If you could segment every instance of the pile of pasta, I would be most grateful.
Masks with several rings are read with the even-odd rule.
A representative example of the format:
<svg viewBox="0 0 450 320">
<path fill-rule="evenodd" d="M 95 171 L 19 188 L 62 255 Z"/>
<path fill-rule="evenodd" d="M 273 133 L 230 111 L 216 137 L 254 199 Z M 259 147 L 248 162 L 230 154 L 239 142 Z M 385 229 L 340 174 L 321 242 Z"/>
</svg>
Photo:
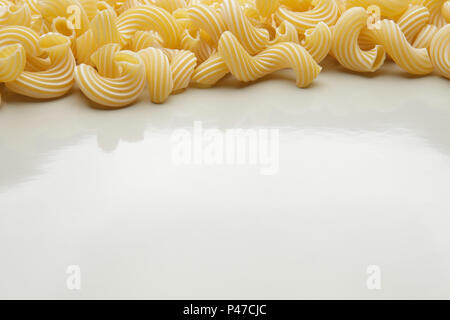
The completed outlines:
<svg viewBox="0 0 450 320">
<path fill-rule="evenodd" d="M 291 68 L 295 74 L 297 87 L 307 88 L 321 71 L 320 62 L 330 54 L 345 68 L 357 72 L 373 72 L 381 68 L 387 58 L 392 60 L 406 72 L 416 75 L 425 75 L 435 72 L 450 79 L 450 1 L 442 0 L 116 0 L 0 0 L 0 80 L 9 91 L 37 99 L 49 99 L 63 96 L 76 84 L 84 95 L 95 103 L 111 108 L 128 106 L 138 99 L 147 86 L 152 103 L 163 103 L 171 95 L 185 90 L 188 86 L 211 87 L 228 74 L 244 82 L 254 81 L 280 69 Z"/>
</svg>

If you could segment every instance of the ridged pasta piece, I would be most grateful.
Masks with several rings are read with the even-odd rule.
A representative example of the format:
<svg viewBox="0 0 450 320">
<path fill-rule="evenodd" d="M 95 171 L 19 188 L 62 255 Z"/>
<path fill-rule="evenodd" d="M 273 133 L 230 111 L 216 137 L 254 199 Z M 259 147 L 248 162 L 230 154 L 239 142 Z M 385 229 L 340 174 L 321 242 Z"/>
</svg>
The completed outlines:
<svg viewBox="0 0 450 320">
<path fill-rule="evenodd" d="M 0 7 L 0 26 L 17 25 L 26 26 L 30 26 L 32 18 L 31 17 L 31 11 L 26 3 L 15 4 L 10 2 L 7 6 Z"/>
<path fill-rule="evenodd" d="M 97 46 L 92 30 L 90 29 L 76 39 L 76 60 L 78 64 L 84 63 L 85 64 L 91 64 L 91 62 L 90 58 L 97 48 Z"/>
<path fill-rule="evenodd" d="M 438 30 L 438 29 L 435 25 L 429 24 L 428 24 L 421 30 L 415 39 L 413 43 L 413 47 L 420 48 L 428 48 L 430 44 L 433 37 Z"/>
<path fill-rule="evenodd" d="M 197 63 L 201 63 L 211 56 L 214 50 L 207 41 L 202 39 L 201 32 L 197 31 L 195 36 L 192 35 L 190 30 L 185 29 L 181 34 L 180 48 L 186 50 L 193 52 L 197 58 Z"/>
<path fill-rule="evenodd" d="M 162 48 L 162 43 L 163 41 L 160 36 L 156 32 L 152 31 L 137 31 L 131 40 L 130 45 L 131 50 L 137 52 L 143 49 L 150 47 Z"/>
<path fill-rule="evenodd" d="M 446 22 L 444 17 L 442 14 L 442 7 L 447 0 L 423 0 L 423 5 L 427 7 L 430 13 L 430 23 L 435 25 L 439 28 L 440 28 L 445 25 Z"/>
<path fill-rule="evenodd" d="M 397 22 L 400 28 L 404 34 L 409 43 L 413 43 L 413 41 L 418 34 L 428 22 L 430 18 L 430 14 L 427 8 L 423 6 L 414 5 L 409 7 L 405 13 L 401 16 Z"/>
<path fill-rule="evenodd" d="M 296 12 L 288 9 L 284 7 L 281 7 L 277 10 L 275 15 L 277 20 L 280 22 L 285 20 L 290 22 L 297 28 L 298 32 L 303 33 L 308 29 L 315 27 L 319 22 L 323 22 L 330 26 L 335 24 L 339 16 L 339 8 L 334 0 L 313 0 L 312 2 L 313 8 L 310 10 L 302 12 Z"/>
<path fill-rule="evenodd" d="M 170 48 L 177 48 L 179 44 L 179 30 L 175 18 L 170 13 L 163 9 L 153 5 L 145 5 L 130 9 L 122 13 L 117 19 L 117 27 L 121 35 L 126 42 L 130 41 L 135 32 L 139 30 L 153 30 L 158 32 L 164 41 L 164 46 Z"/>
<path fill-rule="evenodd" d="M 7 26 L 0 28 L 0 47 L 8 45 L 16 44 L 20 44 L 23 46 L 28 57 L 37 56 L 43 54 L 39 45 L 39 35 L 32 29 L 28 27 L 20 26 Z"/>
<path fill-rule="evenodd" d="M 163 49 L 164 53 L 168 56 L 170 62 L 170 66 L 173 82 L 173 93 L 178 93 L 182 91 L 187 88 L 190 82 L 193 73 L 196 66 L 197 60 L 195 56 L 192 52 L 185 50 L 177 50 Z"/>
<path fill-rule="evenodd" d="M 40 15 L 39 7 L 38 2 L 37 0 L 24 0 L 25 4 L 26 3 L 30 10 L 32 15 Z"/>
<path fill-rule="evenodd" d="M 18 44 L 10 44 L 12 45 L 0 46 L 0 82 L 8 82 L 13 81 L 19 77 L 19 76 L 24 70 L 26 62 L 26 54 L 25 50 L 22 45 Z"/>
<path fill-rule="evenodd" d="M 218 48 L 218 52 L 222 57 L 229 70 L 238 80 L 246 82 L 250 81 L 254 81 L 266 75 L 285 68 L 292 68 L 296 74 L 296 85 L 301 88 L 309 86 L 314 79 L 320 73 L 321 68 L 304 48 L 298 44 L 290 42 L 279 43 L 271 46 L 255 56 L 251 56 L 238 41 L 238 40 L 231 32 L 227 31 L 222 36 L 219 42 Z"/>
<path fill-rule="evenodd" d="M 76 49 L 76 34 L 75 30 L 71 28 L 69 24 L 67 19 L 62 17 L 57 17 L 52 21 L 51 30 L 53 32 L 58 33 L 65 36 L 70 40 L 71 44 L 71 48 L 74 53 Z"/>
<path fill-rule="evenodd" d="M 429 48 L 431 61 L 435 68 L 436 72 L 450 80 L 450 24 L 447 24 L 438 31 L 434 36 L 432 40 Z"/>
<path fill-rule="evenodd" d="M 332 35 L 330 28 L 324 23 L 320 22 L 315 28 L 307 29 L 305 32 L 305 37 L 301 44 L 305 47 L 305 48 L 311 55 L 317 63 L 320 63 L 328 54 L 331 49 L 332 43 L 333 42 Z"/>
<path fill-rule="evenodd" d="M 146 72 L 147 83 L 150 99 L 154 103 L 162 103 L 167 100 L 173 89 L 173 82 L 169 59 L 163 51 L 157 48 L 149 47 L 138 52 L 144 63 Z"/>
<path fill-rule="evenodd" d="M 415 48 L 409 43 L 398 25 L 394 21 L 385 19 L 380 21 L 380 28 L 375 28 L 371 31 L 377 39 L 377 43 L 381 44 L 392 59 L 402 68 L 409 73 L 419 75 L 423 75 L 431 73 L 433 69 L 427 50 L 424 48 Z"/>
<path fill-rule="evenodd" d="M 72 14 L 69 8 L 75 6 L 79 8 L 79 20 L 80 28 L 75 28 L 76 34 L 81 35 L 89 29 L 89 20 L 85 10 L 78 0 L 39 0 L 38 4 L 42 15 L 46 19 L 50 22 L 57 17 L 71 18 Z"/>
<path fill-rule="evenodd" d="M 208 59 L 198 66 L 195 70 L 192 78 L 192 82 L 195 86 L 205 88 L 210 87 L 216 84 L 222 78 L 229 73 L 228 67 L 220 54 L 216 53 L 211 55 Z"/>
<path fill-rule="evenodd" d="M 48 33 L 50 29 L 47 22 L 45 21 L 41 15 L 32 15 L 31 19 L 30 28 L 37 32 L 40 36 L 41 35 Z"/>
<path fill-rule="evenodd" d="M 281 5 L 283 5 L 290 9 L 294 11 L 306 11 L 310 8 L 312 0 L 279 0 Z"/>
<path fill-rule="evenodd" d="M 283 21 L 275 30 L 275 34 L 274 38 L 271 42 L 270 44 L 273 44 L 281 42 L 292 42 L 299 43 L 299 36 L 297 31 L 294 25 L 287 21 Z"/>
<path fill-rule="evenodd" d="M 186 10 L 188 15 L 193 24 L 199 29 L 204 30 L 211 38 L 212 44 L 217 44 L 219 40 L 222 33 L 227 30 L 227 27 L 223 16 L 220 11 L 215 8 L 200 4 L 195 5 L 191 6 Z"/>
<path fill-rule="evenodd" d="M 344 12 L 334 27 L 332 48 L 333 56 L 338 60 L 341 65 L 350 70 L 361 72 L 373 72 L 379 69 L 384 62 L 386 56 L 383 46 L 377 44 L 373 49 L 366 51 L 360 49 L 358 42 L 358 37 L 361 31 L 367 25 L 368 13 L 361 7 L 354 7 Z"/>
<path fill-rule="evenodd" d="M 97 0 L 79 0 L 80 3 L 84 9 L 89 20 L 92 20 L 97 14 L 98 13 Z"/>
<path fill-rule="evenodd" d="M 346 8 L 348 9 L 352 7 L 364 7 L 366 10 L 370 5 L 375 5 L 379 7 L 381 11 L 381 15 L 387 18 L 394 19 L 398 18 L 408 9 L 410 2 L 405 0 L 346 0 Z"/>
<path fill-rule="evenodd" d="M 96 44 L 96 47 L 99 48 L 106 44 L 113 43 L 121 43 L 120 35 L 116 25 L 116 18 L 111 12 L 107 10 L 103 10 L 98 13 L 92 20 L 90 24 L 93 35 L 93 38 Z"/>
<path fill-rule="evenodd" d="M 103 57 L 108 57 L 109 59 L 94 59 L 97 69 L 94 69 L 91 65 L 82 64 L 76 67 L 75 71 L 75 75 L 78 86 L 85 96 L 96 103 L 109 108 L 117 108 L 127 106 L 136 100 L 143 91 L 145 83 L 145 75 L 143 62 L 137 53 L 125 50 L 120 52 L 120 46 L 116 44 L 108 44 L 97 50 L 104 51 L 98 54 Z M 102 75 L 97 70 L 105 72 L 107 70 L 112 71 Z M 112 74 L 116 77 L 107 77 Z"/>
<path fill-rule="evenodd" d="M 56 33 L 48 33 L 40 38 L 39 43 L 41 48 L 49 57 L 51 64 L 49 70 L 35 72 L 25 71 L 20 74 L 20 76 L 13 81 L 5 84 L 8 89 L 19 94 L 34 98 L 45 99 L 60 97 L 68 92 L 72 87 L 74 80 L 74 74 L 75 60 L 70 49 L 70 42 L 68 38 Z"/>
<path fill-rule="evenodd" d="M 154 0 L 154 3 L 155 5 L 165 9 L 166 10 L 171 13 L 180 8 L 185 8 L 186 6 L 186 1 L 184 0 Z"/>
<path fill-rule="evenodd" d="M 278 8 L 280 5 L 280 1 L 278 0 L 255 0 L 256 7 L 259 13 L 262 17 L 267 18 L 271 16 Z"/>
</svg>

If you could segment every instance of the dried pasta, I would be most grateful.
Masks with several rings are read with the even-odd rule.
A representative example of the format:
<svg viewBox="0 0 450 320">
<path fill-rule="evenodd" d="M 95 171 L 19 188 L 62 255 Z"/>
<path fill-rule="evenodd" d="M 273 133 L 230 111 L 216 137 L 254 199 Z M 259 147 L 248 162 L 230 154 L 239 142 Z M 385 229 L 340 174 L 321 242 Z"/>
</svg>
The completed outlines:
<svg viewBox="0 0 450 320">
<path fill-rule="evenodd" d="M 182 92 L 191 86 L 212 87 L 229 74 L 241 82 L 255 81 L 279 69 L 292 69 L 296 77 L 296 85 L 301 88 L 307 88 L 322 71 L 321 62 L 329 56 L 345 68 L 357 72 L 374 72 L 381 69 L 387 60 L 396 64 L 407 73 L 423 76 L 434 72 L 445 80 L 450 78 L 450 1 L 445 0 L 24 0 L 0 0 L 0 82 L 10 91 L 36 99 L 49 99 L 64 96 L 76 84 L 79 91 L 95 104 L 110 108 L 124 107 L 136 102 L 147 86 L 150 102 L 163 103 L 172 95 Z"/>
</svg>

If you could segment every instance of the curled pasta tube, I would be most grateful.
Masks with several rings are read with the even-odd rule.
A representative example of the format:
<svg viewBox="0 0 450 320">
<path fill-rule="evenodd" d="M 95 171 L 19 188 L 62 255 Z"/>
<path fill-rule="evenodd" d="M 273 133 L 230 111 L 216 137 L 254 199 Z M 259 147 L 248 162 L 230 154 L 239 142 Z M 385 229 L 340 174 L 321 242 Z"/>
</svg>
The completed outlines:
<svg viewBox="0 0 450 320">
<path fill-rule="evenodd" d="M 431 42 L 429 50 L 431 60 L 437 72 L 448 79 L 450 79 L 450 24 L 448 24 L 441 28 L 434 36 Z"/>
<path fill-rule="evenodd" d="M 332 34 L 330 29 L 325 23 L 321 22 L 314 28 L 308 29 L 305 32 L 305 37 L 301 44 L 305 47 L 305 48 L 311 55 L 317 63 L 320 63 L 328 54 L 331 49 L 332 43 Z"/>
<path fill-rule="evenodd" d="M 46 99 L 59 97 L 67 93 L 71 88 L 74 81 L 74 77 L 73 73 L 75 65 L 75 61 L 70 48 L 70 42 L 68 38 L 62 35 L 55 33 L 48 33 L 40 38 L 39 43 L 40 47 L 48 56 L 51 64 L 47 70 L 34 72 L 29 71 L 25 71 L 20 74 L 18 78 L 11 82 L 6 82 L 6 87 L 12 91 L 33 98 Z"/>
<path fill-rule="evenodd" d="M 14 4 L 16 3 L 10 3 L 6 6 L 0 7 L 0 26 L 13 25 L 30 26 L 32 18 L 30 9 L 26 3 Z"/>
<path fill-rule="evenodd" d="M 0 47 L 17 43 L 23 46 L 28 57 L 38 56 L 42 54 L 41 49 L 39 45 L 39 35 L 32 29 L 28 27 L 20 26 L 8 26 L 0 28 Z"/>
<path fill-rule="evenodd" d="M 196 66 L 197 60 L 195 56 L 192 52 L 185 50 L 177 50 L 163 49 L 164 53 L 168 56 L 170 63 L 170 67 L 172 75 L 173 81 L 173 89 L 172 93 L 179 93 L 183 91 L 189 84 L 193 73 Z"/>
<path fill-rule="evenodd" d="M 162 103 L 167 100 L 173 89 L 173 80 L 169 60 L 162 50 L 155 48 L 149 47 L 138 52 L 143 61 L 145 66 L 148 87 L 150 99 L 153 103 Z"/>
<path fill-rule="evenodd" d="M 321 67 L 317 64 L 309 53 L 301 46 L 295 43 L 289 42 L 285 42 L 273 45 L 255 56 L 251 56 L 243 47 L 232 33 L 227 31 L 222 36 L 219 42 L 218 48 L 218 52 L 222 57 L 229 70 L 238 80 L 246 82 L 256 80 L 266 75 L 285 68 L 292 68 L 296 74 L 296 85 L 301 88 L 309 86 L 313 80 L 321 72 Z"/>
<path fill-rule="evenodd" d="M 312 0 L 313 7 L 311 10 L 300 12 L 296 12 L 284 7 L 280 7 L 277 11 L 275 15 L 276 19 L 280 22 L 286 20 L 293 24 L 297 29 L 299 33 L 304 33 L 308 29 L 315 27 L 319 22 L 323 22 L 330 26 L 335 24 L 339 16 L 339 8 L 337 4 L 334 0 Z"/>
<path fill-rule="evenodd" d="M 442 14 L 442 7 L 445 3 L 448 0 L 423 0 L 423 5 L 427 7 L 430 13 L 430 23 L 435 25 L 436 27 L 440 28 L 445 25 L 446 22 L 444 17 Z"/>
<path fill-rule="evenodd" d="M 24 70 L 26 62 L 26 54 L 25 50 L 23 46 L 19 44 L 13 44 L 0 47 L 0 82 L 7 82 L 14 81 Z"/>
<path fill-rule="evenodd" d="M 96 71 L 91 65 L 82 64 L 76 67 L 75 72 L 76 81 L 81 91 L 91 100 L 106 107 L 115 108 L 123 107 L 128 105 L 135 101 L 143 91 L 145 83 L 145 76 L 143 62 L 137 53 L 125 50 L 121 52 L 119 44 L 107 44 L 98 50 L 93 56 L 94 63 L 98 69 Z"/>
<path fill-rule="evenodd" d="M 448 1 L 444 3 L 441 8 L 441 13 L 444 18 L 448 24 L 449 22 L 450 24 L 450 1 Z"/>
<path fill-rule="evenodd" d="M 126 43 L 130 40 L 136 31 L 141 30 L 154 30 L 159 33 L 164 42 L 164 46 L 170 48 L 177 48 L 179 43 L 179 28 L 175 19 L 170 13 L 163 9 L 153 5 L 144 5 L 127 10 L 120 15 L 116 21 L 118 30 L 121 36 Z"/>
<path fill-rule="evenodd" d="M 359 7 L 363 7 L 367 9 L 370 5 L 377 5 L 381 11 L 381 15 L 387 18 L 394 19 L 399 17 L 407 10 L 409 5 L 409 1 L 401 0 L 346 0 L 346 8 Z"/>
<path fill-rule="evenodd" d="M 415 48 L 409 43 L 398 25 L 394 21 L 385 19 L 380 21 L 380 27 L 369 31 L 375 36 L 375 38 L 377 43 L 382 45 L 391 58 L 403 69 L 409 73 L 419 75 L 425 75 L 431 73 L 433 69 L 427 49 L 423 48 Z"/>
<path fill-rule="evenodd" d="M 356 7 L 348 10 L 341 16 L 334 27 L 332 49 L 333 56 L 338 60 L 341 65 L 350 70 L 361 72 L 373 72 L 379 69 L 384 62 L 386 56 L 383 46 L 377 45 L 372 49 L 367 51 L 361 50 L 358 43 L 358 38 L 361 31 L 366 25 L 368 16 L 367 11 L 360 7 Z"/>
<path fill-rule="evenodd" d="M 221 55 L 217 53 L 213 53 L 208 59 L 198 66 L 195 70 L 192 78 L 192 82 L 195 86 L 205 88 L 213 86 L 229 72 L 227 65 Z"/>
<path fill-rule="evenodd" d="M 404 34 L 409 43 L 413 43 L 413 41 L 418 34 L 428 22 L 430 18 L 430 14 L 427 8 L 423 6 L 414 5 L 409 7 L 402 15 L 397 22 L 400 28 Z"/>
<path fill-rule="evenodd" d="M 435 35 L 438 30 L 438 29 L 435 25 L 429 24 L 428 24 L 421 30 L 415 39 L 413 43 L 413 47 L 418 48 L 428 48 L 434 35 Z"/>
</svg>

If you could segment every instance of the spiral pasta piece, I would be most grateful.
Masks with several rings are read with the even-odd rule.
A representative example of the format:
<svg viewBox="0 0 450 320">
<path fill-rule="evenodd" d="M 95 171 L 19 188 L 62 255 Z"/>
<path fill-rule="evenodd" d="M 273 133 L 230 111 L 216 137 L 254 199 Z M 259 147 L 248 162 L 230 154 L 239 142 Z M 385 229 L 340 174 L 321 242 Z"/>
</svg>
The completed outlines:
<svg viewBox="0 0 450 320">
<path fill-rule="evenodd" d="M 347 69 L 360 72 L 373 72 L 379 69 L 385 60 L 385 52 L 384 47 L 380 45 L 376 45 L 373 49 L 365 51 L 360 49 L 358 42 L 358 37 L 363 27 L 365 27 L 368 16 L 367 11 L 360 7 L 355 7 L 346 11 L 339 19 L 334 28 L 332 50 L 334 57 Z"/>
<path fill-rule="evenodd" d="M 8 82 L 13 81 L 19 77 L 19 76 L 24 70 L 26 62 L 26 55 L 25 50 L 22 45 L 18 44 L 13 44 L 0 47 L 0 82 Z"/>
<path fill-rule="evenodd" d="M 218 52 L 222 57 L 229 70 L 238 80 L 246 82 L 256 80 L 266 75 L 285 68 L 292 68 L 296 74 L 296 85 L 301 88 L 309 86 L 313 80 L 321 72 L 321 67 L 317 64 L 309 53 L 301 46 L 295 43 L 287 42 L 276 44 L 266 49 L 255 56 L 251 56 L 243 47 L 232 33 L 227 31 L 222 36 L 219 42 Z"/>
<path fill-rule="evenodd" d="M 312 0 L 313 8 L 310 10 L 302 12 L 296 12 L 284 7 L 280 7 L 277 11 L 275 15 L 278 21 L 288 21 L 294 25 L 297 29 L 299 33 L 304 33 L 308 29 L 315 27 L 319 22 L 323 22 L 330 26 L 335 24 L 338 18 L 339 14 L 339 8 L 334 0 Z"/>
<path fill-rule="evenodd" d="M 430 18 L 430 14 L 427 8 L 423 6 L 414 5 L 409 7 L 402 15 L 397 22 L 401 30 L 404 34 L 409 43 L 413 43 L 413 41 L 418 34 L 425 26 L 428 22 Z"/>
<path fill-rule="evenodd" d="M 14 25 L 29 26 L 31 25 L 32 17 L 30 9 L 26 3 L 21 3 L 17 4 L 13 3 L 10 3 L 5 6 L 0 6 L 0 26 Z"/>
<path fill-rule="evenodd" d="M 132 8 L 122 13 L 117 19 L 117 28 L 125 42 L 129 42 L 136 31 L 141 30 L 153 30 L 159 33 L 164 42 L 164 45 L 169 48 L 177 48 L 179 41 L 179 30 L 175 18 L 170 13 L 163 9 L 153 5 L 145 5 L 133 8 Z"/>
<path fill-rule="evenodd" d="M 42 53 L 39 43 L 39 34 L 32 29 L 28 27 L 20 26 L 8 26 L 0 28 L 0 47 L 15 44 L 19 44 L 23 46 L 28 57 L 37 56 L 41 55 Z"/>
<path fill-rule="evenodd" d="M 448 24 L 436 33 L 433 38 L 430 45 L 430 57 L 432 62 L 435 67 L 436 71 L 445 78 L 450 79 L 450 25 Z"/>
<path fill-rule="evenodd" d="M 444 17 L 442 14 L 442 8 L 447 0 L 424 0 L 423 3 L 424 6 L 427 7 L 430 13 L 430 23 L 435 25 L 436 27 L 440 28 L 445 25 L 446 22 Z"/>
<path fill-rule="evenodd" d="M 428 48 L 434 35 L 435 35 L 438 30 L 436 26 L 431 24 L 427 24 L 419 33 L 415 39 L 413 43 L 413 47 L 418 48 Z"/>
<path fill-rule="evenodd" d="M 408 41 L 398 25 L 394 21 L 385 19 L 380 21 L 380 27 L 371 30 L 377 40 L 377 43 L 381 44 L 392 59 L 402 68 L 409 73 L 419 75 L 423 75 L 431 73 L 433 69 L 427 50 L 424 48 L 414 48 Z"/>
<path fill-rule="evenodd" d="M 59 97 L 67 93 L 72 87 L 74 80 L 74 74 L 75 60 L 70 49 L 70 42 L 68 38 L 56 33 L 48 33 L 40 38 L 39 43 L 41 48 L 49 57 L 51 64 L 48 70 L 35 72 L 25 71 L 20 74 L 14 81 L 6 83 L 6 87 L 12 91 L 29 97 L 41 99 L 46 99 Z"/>
<path fill-rule="evenodd" d="M 116 108 L 127 106 L 136 100 L 144 89 L 145 81 L 145 75 L 142 60 L 137 53 L 129 51 L 120 51 L 119 45 L 115 44 L 108 44 L 99 49 L 98 58 L 94 57 L 94 63 L 98 69 L 96 71 L 91 65 L 82 64 L 76 67 L 75 72 L 76 81 L 81 91 L 91 100 L 105 107 Z M 108 56 L 111 59 L 103 59 Z"/>
<path fill-rule="evenodd" d="M 331 49 L 333 41 L 332 37 L 332 33 L 329 27 L 323 22 L 319 22 L 315 28 L 307 29 L 305 32 L 305 37 L 301 44 L 305 47 L 305 48 L 311 55 L 318 64 L 327 56 Z"/>
</svg>

